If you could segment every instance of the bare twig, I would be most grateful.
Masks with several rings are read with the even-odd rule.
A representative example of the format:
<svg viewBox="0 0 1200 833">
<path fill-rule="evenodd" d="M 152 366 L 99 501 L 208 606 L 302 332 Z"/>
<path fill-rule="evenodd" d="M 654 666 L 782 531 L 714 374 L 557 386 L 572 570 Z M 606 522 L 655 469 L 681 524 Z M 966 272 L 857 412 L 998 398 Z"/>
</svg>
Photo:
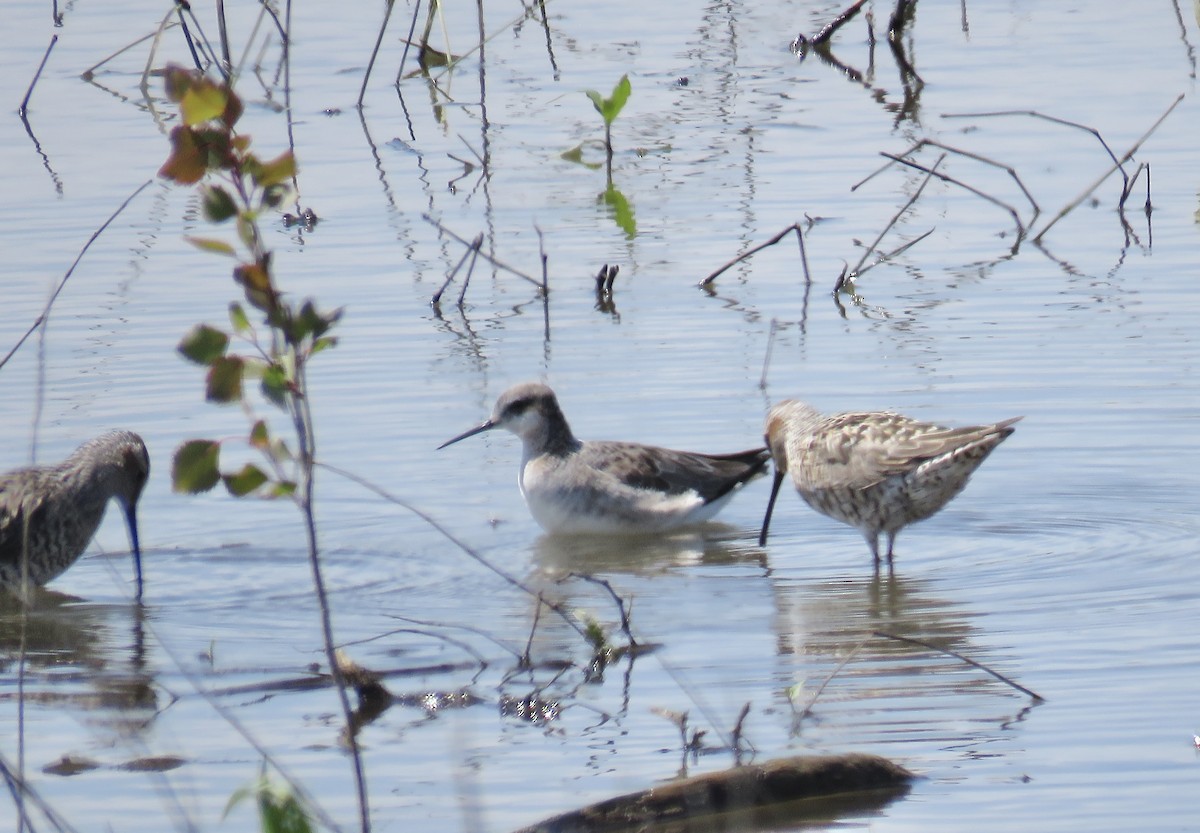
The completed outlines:
<svg viewBox="0 0 1200 833">
<path fill-rule="evenodd" d="M 94 232 L 82 248 L 72 264 L 62 278 L 47 302 L 42 312 L 5 356 L 0 361 L 0 369 L 6 364 L 33 332 L 47 320 L 52 306 L 83 257 L 90 247 L 116 218 L 153 180 L 147 180 L 125 199 L 112 215 Z"/>
<path fill-rule="evenodd" d="M 936 645 L 917 638 L 907 637 L 881 631 L 872 631 L 873 636 L 890 639 L 913 644 L 955 657 L 971 666 L 983 671 L 1037 701 L 1044 702 L 1045 698 L 1005 676 L 982 664 L 951 649 Z"/>
<path fill-rule="evenodd" d="M 57 43 L 58 35 L 54 34 L 51 38 L 50 42 L 40 64 L 18 109 L 18 113 L 21 118 L 25 120 L 29 102 L 33 93 L 33 90 L 48 60 L 51 51 Z"/>
<path fill-rule="evenodd" d="M 772 318 L 770 324 L 767 341 L 767 347 L 765 353 L 762 371 L 760 377 L 759 386 L 760 390 L 766 390 L 768 370 L 772 356 L 774 341 L 777 332 L 779 328 L 778 319 Z"/>
<path fill-rule="evenodd" d="M 1121 165 L 1133 156 L 1141 146 L 1157 129 L 1161 124 L 1173 111 L 1183 99 L 1184 95 L 1180 94 L 1162 114 L 1133 144 L 1120 158 L 1115 160 L 1113 165 L 1090 186 L 1074 200 L 1068 204 L 1033 237 L 1034 242 L 1039 242 L 1050 229 L 1060 220 L 1080 205 L 1115 171 L 1121 169 Z"/>
<path fill-rule="evenodd" d="M 844 278 L 839 278 L 835 293 L 843 285 L 858 275 L 867 259 L 876 248 L 882 239 L 898 221 L 901 216 L 916 202 L 929 182 L 936 173 L 937 169 L 947 154 L 943 153 L 929 170 L 924 180 L 909 199 L 892 218 L 867 249 L 858 263 L 848 273 Z"/>
<path fill-rule="evenodd" d="M 880 154 L 898 163 L 932 175 L 946 183 L 956 185 L 973 194 L 1002 208 L 1008 212 L 1017 228 L 1018 235 L 1023 237 L 1026 229 L 1017 212 L 1011 205 L 955 178 L 939 172 L 934 172 L 921 164 L 884 152 Z"/>
<path fill-rule="evenodd" d="M 708 286 L 725 271 L 762 250 L 778 243 L 788 234 L 794 231 L 797 236 L 806 283 L 811 283 L 802 228 L 801 223 L 797 222 L 787 227 L 765 242 L 754 247 L 739 255 L 717 269 L 700 282 L 699 286 L 704 287 Z"/>
<path fill-rule="evenodd" d="M 632 633 L 630 623 L 630 615 L 624 601 L 616 592 L 608 580 L 582 573 L 570 572 L 563 579 L 576 578 L 599 585 L 605 588 L 617 606 L 620 614 L 620 628 L 627 638 L 630 648 L 636 649 L 639 645 Z"/>
<path fill-rule="evenodd" d="M 443 284 L 431 299 L 431 305 L 435 307 L 439 305 L 442 296 L 468 257 L 472 257 L 472 264 L 471 269 L 473 269 L 474 259 L 483 243 L 483 234 L 481 233 L 475 237 L 454 267 L 447 276 Z M 461 292 L 458 301 L 458 307 L 462 307 L 470 276 L 470 269 L 469 269 Z"/>
<path fill-rule="evenodd" d="M 864 646 L 868 640 L 864 639 L 857 644 L 838 664 L 826 677 L 809 700 L 805 707 L 795 714 L 795 720 L 800 720 L 809 715 L 817 700 L 831 681 L 857 654 Z"/>
<path fill-rule="evenodd" d="M 922 139 L 903 152 L 894 156 L 887 154 L 881 154 L 893 161 L 901 161 L 897 157 L 908 157 L 927 146 L 939 148 L 950 153 L 966 157 L 990 166 L 1002 169 L 1011 177 L 1031 205 L 1033 212 L 1030 223 L 1040 214 L 1040 207 L 1017 173 L 1012 167 L 996 161 L 982 155 L 933 140 Z M 890 161 L 851 187 L 852 192 L 890 166 Z M 991 199 L 955 179 L 939 175 L 945 180 L 985 197 Z M 1016 213 L 1004 203 L 994 200 L 1012 213 Z"/>
<path fill-rule="evenodd" d="M 1065 126 L 1075 128 L 1093 135 L 1101 145 L 1114 163 L 1120 166 L 1116 156 L 1102 136 L 1096 128 L 1080 123 L 1032 110 L 1006 110 L 985 112 L 943 114 L 942 118 L 950 119 L 971 118 L 984 118 L 1018 116 L 1023 116 L 1040 119 Z"/>
<path fill-rule="evenodd" d="M 362 108 L 368 83 L 384 37 L 394 6 L 395 0 L 387 0 L 384 18 L 382 22 L 366 68 L 356 105 L 360 109 Z"/>
<path fill-rule="evenodd" d="M 544 603 L 543 594 L 539 591 L 537 595 L 537 603 L 535 607 L 534 615 L 529 634 L 524 651 L 518 658 L 519 662 L 523 667 L 528 668 L 532 666 L 532 659 L 531 655 L 533 639 L 540 621 L 541 609 Z"/>
<path fill-rule="evenodd" d="M 96 71 L 105 64 L 123 53 L 144 42 L 158 37 L 164 31 L 181 24 L 175 22 L 165 23 L 163 28 L 154 31 L 139 38 L 107 56 L 81 73 L 81 80 L 91 81 Z M 199 68 L 198 55 L 195 59 Z"/>
<path fill-rule="evenodd" d="M 881 254 L 871 263 L 864 266 L 851 276 L 844 268 L 835 284 L 835 293 L 841 290 L 846 283 L 860 277 L 877 266 L 890 261 L 931 235 L 935 229 L 932 228 L 912 239 L 905 242 L 888 252 Z"/>
<path fill-rule="evenodd" d="M 743 732 L 743 728 L 745 720 L 749 713 L 751 706 L 751 702 L 747 701 L 743 706 L 739 714 L 731 731 L 731 735 L 733 752 L 736 760 L 740 761 L 741 746 L 744 740 L 751 753 L 756 751 L 754 746 L 750 741 L 745 739 Z"/>
<path fill-rule="evenodd" d="M 14 802 L 20 809 L 19 830 L 33 830 L 34 828 L 25 808 L 25 800 L 31 801 L 57 831 L 64 833 L 73 833 L 76 829 L 53 809 L 18 772 L 11 767 L 4 755 L 0 752 L 0 774 L 14 798 Z"/>
<path fill-rule="evenodd" d="M 857 15 L 866 0 L 856 0 L 852 5 L 843 11 L 820 31 L 817 35 L 810 38 L 801 33 L 793 41 L 790 48 L 793 53 L 802 55 L 810 47 L 824 47 L 836 32 L 846 23 Z"/>
<path fill-rule="evenodd" d="M 543 289 L 543 283 L 523 272 L 501 261 L 492 255 L 481 251 L 480 254 L 489 262 L 498 268 L 515 275 Z M 429 214 L 423 214 L 422 218 L 458 242 L 469 247 L 472 244 L 449 229 Z"/>
</svg>

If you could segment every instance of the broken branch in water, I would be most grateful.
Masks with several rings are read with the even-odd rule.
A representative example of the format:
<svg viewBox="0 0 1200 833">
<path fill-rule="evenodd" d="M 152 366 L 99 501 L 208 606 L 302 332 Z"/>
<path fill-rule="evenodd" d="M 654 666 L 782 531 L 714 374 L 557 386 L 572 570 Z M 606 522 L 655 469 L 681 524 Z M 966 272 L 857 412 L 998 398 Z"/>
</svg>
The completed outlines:
<svg viewBox="0 0 1200 833">
<path fill-rule="evenodd" d="M 788 701 L 793 705 L 794 717 L 794 722 L 798 722 L 810 714 L 817 700 L 831 681 L 857 654 L 864 646 L 868 640 L 864 639 L 857 644 L 826 677 L 809 700 L 805 707 L 797 712 L 790 696 Z"/>
<path fill-rule="evenodd" d="M 59 282 L 40 314 L 5 356 L 0 361 L 0 369 L 4 366 L 33 332 L 45 322 L 57 298 L 90 247 L 117 217 L 153 180 L 147 180 L 130 194 L 100 227 L 96 229 L 82 248 L 72 264 Z"/>
<path fill-rule="evenodd" d="M 791 757 L 658 784 L 653 788 L 612 798 L 542 821 L 517 833 L 564 833 L 568 831 L 630 831 L 648 829 L 751 829 L 750 821 L 754 819 L 753 829 L 795 829 L 800 821 L 810 818 L 827 824 L 831 807 L 840 802 L 859 815 L 867 808 L 883 806 L 908 791 L 913 774 L 897 764 L 875 755 L 855 753 L 840 755 Z M 806 805 L 805 799 L 820 800 L 818 805 Z"/>
<path fill-rule="evenodd" d="M 902 636 L 882 631 L 873 631 L 872 635 L 877 637 L 895 640 L 913 644 L 955 657 L 971 666 L 983 671 L 1028 696 L 1038 702 L 1045 702 L 1045 698 L 994 670 L 970 658 L 951 649 L 936 645 L 920 639 Z"/>
<path fill-rule="evenodd" d="M 1121 170 L 1122 164 L 1133 156 L 1141 146 L 1157 129 L 1183 99 L 1184 95 L 1180 94 L 1153 124 L 1134 143 L 1120 158 L 1115 160 L 1113 165 L 1090 186 L 1074 200 L 1067 205 L 1034 236 L 1033 241 L 1038 243 L 1055 224 L 1085 201 L 1114 171 Z"/>
<path fill-rule="evenodd" d="M 863 268 L 867 259 L 887 233 L 918 199 L 929 182 L 936 174 L 937 169 L 945 158 L 947 154 L 943 153 L 931 168 L 927 169 L 927 175 L 906 203 L 896 212 L 888 223 L 866 250 L 855 267 L 844 273 L 839 277 L 834 289 L 834 295 L 871 267 Z M 895 252 L 902 251 L 932 232 L 928 232 L 919 238 L 906 244 Z M 884 262 L 887 256 L 876 261 L 876 263 Z"/>
<path fill-rule="evenodd" d="M 535 285 L 540 289 L 544 288 L 542 282 L 507 264 L 492 255 L 485 253 L 480 250 L 479 255 L 499 269 L 515 275 Z M 470 247 L 471 243 L 449 229 L 429 214 L 423 214 L 422 217 L 440 231 L 463 245 Z"/>
<path fill-rule="evenodd" d="M 620 628 L 627 638 L 629 649 L 635 653 L 641 646 L 632 634 L 630 622 L 630 615 L 624 600 L 619 596 L 608 580 L 600 578 L 587 574 L 570 572 L 563 579 L 576 578 L 599 585 L 605 588 L 618 608 L 620 616 Z"/>
<path fill-rule="evenodd" d="M 699 286 L 707 287 L 720 275 L 733 266 L 762 250 L 778 243 L 788 234 L 794 231 L 797 236 L 806 283 L 810 285 L 811 281 L 804 242 L 803 230 L 800 223 L 796 222 L 785 228 L 769 240 L 750 249 L 734 258 L 710 274 L 700 282 Z"/>
<path fill-rule="evenodd" d="M 922 170 L 928 170 L 907 159 L 925 146 L 935 147 L 947 152 L 962 156 L 1005 171 L 1014 181 L 1033 209 L 1029 223 L 1032 223 L 1040 214 L 1040 207 L 1017 173 L 1012 167 L 996 161 L 984 156 L 933 140 L 922 139 L 903 152 L 895 155 L 884 153 L 880 154 L 891 160 L 850 188 L 853 191 L 889 167 L 892 161 Z M 1013 216 L 1019 230 L 1023 234 L 1027 224 L 1021 222 L 1015 209 L 1008 204 L 954 178 L 940 173 L 936 175 L 944 181 L 954 184 L 1004 208 Z"/>
<path fill-rule="evenodd" d="M 23 121 L 26 117 L 27 109 L 35 86 L 40 77 L 49 58 L 50 53 L 56 44 L 58 39 L 57 33 L 52 37 L 48 46 L 29 86 L 27 92 L 20 105 L 18 110 L 18 114 Z"/>
<path fill-rule="evenodd" d="M 431 299 L 431 304 L 435 309 L 440 305 L 441 297 L 469 256 L 471 262 L 464 279 L 462 288 L 460 292 L 457 304 L 460 309 L 463 307 L 466 293 L 474 266 L 484 239 L 483 234 L 479 233 L 469 245 L 456 265 L 447 276 L 443 284 Z"/>
<path fill-rule="evenodd" d="M 856 16 L 867 0 L 856 0 L 852 5 L 843 11 L 828 24 L 816 35 L 810 38 L 801 33 L 793 41 L 790 47 L 792 52 L 802 56 L 810 46 L 817 48 L 825 46 L 839 28 Z"/>
</svg>

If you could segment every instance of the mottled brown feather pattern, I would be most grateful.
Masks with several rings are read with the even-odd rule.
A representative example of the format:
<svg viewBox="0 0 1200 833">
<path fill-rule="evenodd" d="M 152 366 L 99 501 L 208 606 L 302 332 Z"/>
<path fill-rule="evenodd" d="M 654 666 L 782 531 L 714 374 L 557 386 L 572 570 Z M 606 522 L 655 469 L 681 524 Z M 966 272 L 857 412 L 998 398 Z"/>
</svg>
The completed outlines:
<svg viewBox="0 0 1200 833">
<path fill-rule="evenodd" d="M 116 499 L 127 516 L 140 596 L 141 590 L 140 552 L 137 544 L 136 504 L 149 474 L 149 457 L 141 438 L 128 431 L 113 431 L 87 442 L 60 464 L 22 468 L 0 475 L 0 585 L 9 591 L 21 592 L 25 581 L 36 586 L 44 585 L 68 569 L 85 550 L 99 526 L 109 500 Z"/>
<path fill-rule="evenodd" d="M 887 411 L 825 415 L 805 404 L 790 399 L 771 408 L 766 424 L 767 440 L 776 463 L 776 480 L 759 540 L 765 541 L 776 493 L 783 475 L 789 472 L 800 496 L 817 511 L 860 529 L 878 561 L 880 533 L 888 536 L 887 556 L 891 561 L 895 536 L 905 526 L 935 514 L 964 488 L 970 476 L 997 445 L 1013 433 L 1018 417 L 993 424 L 953 428 L 920 421 Z"/>
</svg>

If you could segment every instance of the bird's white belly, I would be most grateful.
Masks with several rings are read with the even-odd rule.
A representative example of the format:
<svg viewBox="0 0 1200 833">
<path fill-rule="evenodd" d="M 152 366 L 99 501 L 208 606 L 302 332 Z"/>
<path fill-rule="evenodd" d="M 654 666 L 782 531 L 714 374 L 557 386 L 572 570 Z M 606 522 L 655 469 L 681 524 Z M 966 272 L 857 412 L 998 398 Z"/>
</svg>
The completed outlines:
<svg viewBox="0 0 1200 833">
<path fill-rule="evenodd" d="M 534 520 L 545 530 L 552 533 L 594 533 L 609 534 L 658 532 L 701 523 L 716 514 L 733 493 L 706 504 L 695 491 L 673 495 L 625 486 L 614 480 L 609 482 L 589 470 L 574 471 L 571 466 L 535 458 L 523 462 L 519 474 L 519 486 Z"/>
</svg>

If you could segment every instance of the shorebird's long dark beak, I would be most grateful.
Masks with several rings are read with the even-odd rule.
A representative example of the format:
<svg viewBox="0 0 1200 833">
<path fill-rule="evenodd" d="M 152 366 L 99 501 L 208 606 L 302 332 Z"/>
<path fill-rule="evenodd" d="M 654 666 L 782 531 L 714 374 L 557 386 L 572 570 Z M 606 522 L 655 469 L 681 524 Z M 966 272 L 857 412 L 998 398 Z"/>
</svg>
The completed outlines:
<svg viewBox="0 0 1200 833">
<path fill-rule="evenodd" d="M 140 604 L 143 594 L 143 578 L 136 515 L 136 503 L 127 504 L 122 503 L 129 531 L 136 576 L 136 599 Z"/>
<path fill-rule="evenodd" d="M 773 484 L 762 526 L 758 542 L 760 547 L 765 546 L 768 534 L 769 526 L 774 507 L 779 489 L 785 475 L 785 471 L 777 465 L 775 467 Z"/>
<path fill-rule="evenodd" d="M 439 450 L 467 438 L 486 431 L 495 428 L 497 423 L 490 419 L 479 425 L 445 442 L 438 447 Z"/>
</svg>

